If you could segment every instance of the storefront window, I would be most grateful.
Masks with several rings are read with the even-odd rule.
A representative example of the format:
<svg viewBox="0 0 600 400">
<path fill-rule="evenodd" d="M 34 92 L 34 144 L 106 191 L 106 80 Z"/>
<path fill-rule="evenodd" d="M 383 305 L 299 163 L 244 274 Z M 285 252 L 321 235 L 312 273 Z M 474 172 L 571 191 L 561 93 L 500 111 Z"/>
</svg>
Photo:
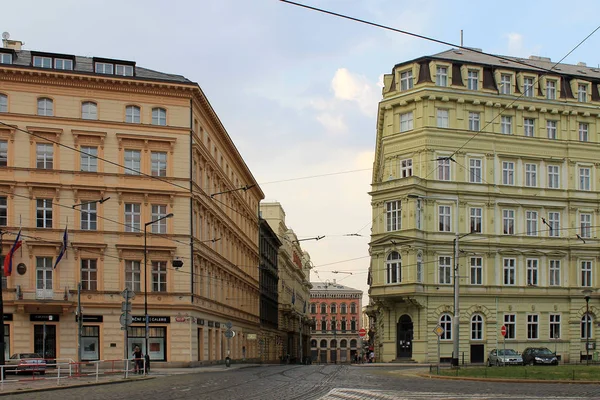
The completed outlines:
<svg viewBox="0 0 600 400">
<path fill-rule="evenodd" d="M 166 361 L 166 327 L 151 327 L 149 333 L 149 338 L 148 342 L 150 359 L 156 361 Z M 130 327 L 128 330 L 128 345 L 129 353 L 131 356 L 136 346 L 139 346 L 143 354 L 146 355 L 145 342 L 145 327 Z"/>
<path fill-rule="evenodd" d="M 81 342 L 82 350 L 81 359 L 89 361 L 95 360 L 99 360 L 99 326 L 83 326 Z"/>
</svg>

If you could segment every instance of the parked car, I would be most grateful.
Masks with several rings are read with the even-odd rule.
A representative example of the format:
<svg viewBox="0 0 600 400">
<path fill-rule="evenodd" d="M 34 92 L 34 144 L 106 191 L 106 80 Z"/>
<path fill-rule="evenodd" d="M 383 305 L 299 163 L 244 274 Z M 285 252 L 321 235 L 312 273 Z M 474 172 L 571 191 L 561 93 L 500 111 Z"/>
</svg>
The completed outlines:
<svg viewBox="0 0 600 400">
<path fill-rule="evenodd" d="M 522 353 L 523 365 L 558 365 L 558 359 L 555 353 L 547 348 L 543 347 L 530 348 L 526 348 Z"/>
<path fill-rule="evenodd" d="M 39 354 L 35 353 L 16 353 L 11 356 L 9 360 L 6 361 L 6 364 L 10 366 L 7 372 L 13 372 L 16 374 L 26 372 L 34 373 L 37 372 L 41 375 L 45 375 L 46 369 L 46 361 Z"/>
<path fill-rule="evenodd" d="M 488 354 L 487 365 L 489 366 L 514 365 L 521 365 L 523 362 L 521 355 L 513 349 L 494 349 Z"/>
</svg>

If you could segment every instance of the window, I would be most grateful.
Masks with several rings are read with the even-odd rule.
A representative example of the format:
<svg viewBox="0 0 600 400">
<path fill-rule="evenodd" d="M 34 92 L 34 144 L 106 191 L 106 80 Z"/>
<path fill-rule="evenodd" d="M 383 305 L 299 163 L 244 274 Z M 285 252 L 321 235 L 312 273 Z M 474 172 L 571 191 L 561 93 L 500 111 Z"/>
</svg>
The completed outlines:
<svg viewBox="0 0 600 400">
<path fill-rule="evenodd" d="M 36 212 L 37 228 L 52 228 L 52 199 L 36 199 Z"/>
<path fill-rule="evenodd" d="M 0 64 L 12 64 L 12 54 L 6 53 L 0 53 Z"/>
<path fill-rule="evenodd" d="M 405 113 L 400 115 L 400 132 L 403 132 L 408 131 L 413 129 L 413 114 L 414 113 L 410 112 L 409 113 Z"/>
<path fill-rule="evenodd" d="M 321 324 L 321 328 L 322 332 L 326 332 L 327 330 L 327 325 L 326 318 L 324 317 L 322 317 Z M 326 341 L 323 340 L 321 346 L 322 347 L 326 347 Z M 323 342 L 325 342 L 325 345 L 323 345 Z"/>
<path fill-rule="evenodd" d="M 81 259 L 81 276 L 82 290 L 97 291 L 97 259 Z"/>
<path fill-rule="evenodd" d="M 356 332 L 357 322 L 355 318 L 356 317 L 352 317 L 351 322 L 351 332 Z"/>
<path fill-rule="evenodd" d="M 8 112 L 8 98 L 6 95 L 0 94 L 0 112 Z"/>
<path fill-rule="evenodd" d="M 524 96 L 527 97 L 534 97 L 534 79 L 532 78 L 524 78 Z"/>
<path fill-rule="evenodd" d="M 581 102 L 587 102 L 587 85 L 585 84 L 579 84 L 578 87 L 578 101 Z"/>
<path fill-rule="evenodd" d="M 130 65 L 128 65 L 116 64 L 115 69 L 115 73 L 116 75 L 125 76 L 133 76 L 134 74 L 134 67 Z"/>
<path fill-rule="evenodd" d="M 317 307 L 315 303 L 311 303 L 310 310 L 311 314 L 316 314 L 317 312 Z"/>
<path fill-rule="evenodd" d="M 548 139 L 555 140 L 557 139 L 557 121 L 552 120 L 548 120 L 547 123 L 547 131 Z"/>
<path fill-rule="evenodd" d="M 535 314 L 531 314 L 527 315 L 527 339 L 534 340 L 538 339 L 539 333 L 538 324 L 539 320 L 539 316 Z"/>
<path fill-rule="evenodd" d="M 439 264 L 439 284 L 452 284 L 452 278 L 451 274 L 452 268 L 451 257 L 447 256 L 440 256 L 438 260 Z"/>
<path fill-rule="evenodd" d="M 561 284 L 561 278 L 560 280 L 561 272 L 560 274 L 561 266 L 561 261 L 559 260 L 550 260 L 549 263 L 549 285 L 552 286 L 560 286 Z"/>
<path fill-rule="evenodd" d="M 401 177 L 404 178 L 412 176 L 413 172 L 412 168 L 413 166 L 412 159 L 404 159 L 406 160 L 401 160 Z"/>
<path fill-rule="evenodd" d="M 442 158 L 438 158 L 438 178 L 439 180 L 448 181 L 450 180 L 450 159 L 447 157 L 440 157 Z"/>
<path fill-rule="evenodd" d="M 503 94 L 511 94 L 511 82 L 512 80 L 511 75 L 507 74 L 501 74 L 500 85 L 500 93 Z"/>
<path fill-rule="evenodd" d="M 467 76 L 467 88 L 470 90 L 478 90 L 478 71 L 474 70 L 469 70 Z"/>
<path fill-rule="evenodd" d="M 136 261 L 126 260 L 125 263 L 125 287 L 135 292 L 140 293 L 140 261 Z"/>
<path fill-rule="evenodd" d="M 584 260 L 580 262 L 581 268 L 581 286 L 584 287 L 591 287 L 592 285 L 592 261 L 588 260 Z"/>
<path fill-rule="evenodd" d="M 36 146 L 36 167 L 39 169 L 53 169 L 53 144 L 37 143 Z"/>
<path fill-rule="evenodd" d="M 151 170 L 152 176 L 158 176 L 163 177 L 167 175 L 167 152 L 151 152 Z"/>
<path fill-rule="evenodd" d="M 556 98 L 556 88 L 557 82 L 553 80 L 547 80 L 546 83 L 546 98 L 550 100 L 555 100 Z"/>
<path fill-rule="evenodd" d="M 581 213 L 580 216 L 580 236 L 584 238 L 591 238 L 591 232 L 592 214 L 586 213 Z"/>
<path fill-rule="evenodd" d="M 139 123 L 141 122 L 140 113 L 140 108 L 136 106 L 131 105 L 126 107 L 126 117 L 125 122 L 130 123 Z"/>
<path fill-rule="evenodd" d="M 507 185 L 513 185 L 515 184 L 514 179 L 514 162 L 510 162 L 504 161 L 506 162 L 502 162 L 502 184 Z"/>
<path fill-rule="evenodd" d="M 468 129 L 471 131 L 479 131 L 480 129 L 480 113 L 474 112 L 469 112 Z"/>
<path fill-rule="evenodd" d="M 68 59 L 56 58 L 54 60 L 54 67 L 55 69 L 64 70 L 73 70 L 73 60 Z"/>
<path fill-rule="evenodd" d="M 330 306 L 330 313 L 333 314 L 337 314 L 337 307 L 335 303 L 331 303 Z"/>
<path fill-rule="evenodd" d="M 592 330 L 593 322 L 592 315 L 585 313 L 581 320 L 581 339 L 591 339 L 593 334 Z"/>
<path fill-rule="evenodd" d="M 325 303 L 322 303 L 320 307 L 320 313 L 322 314 L 326 314 L 327 312 L 327 307 Z"/>
<path fill-rule="evenodd" d="M 346 303 L 342 303 L 340 307 L 340 314 L 347 314 L 347 307 Z"/>
<path fill-rule="evenodd" d="M 552 339 L 560 339 L 561 337 L 561 315 L 559 314 L 550 314 L 549 317 L 549 338 Z"/>
<path fill-rule="evenodd" d="M 508 134 L 508 135 L 512 134 L 512 117 L 508 116 L 501 116 L 501 133 L 504 134 Z"/>
<path fill-rule="evenodd" d="M 388 256 L 386 262 L 386 283 L 390 284 L 393 283 L 401 283 L 401 255 L 397 252 L 391 252 Z"/>
<path fill-rule="evenodd" d="M 470 257 L 470 281 L 471 285 L 482 285 L 482 257 Z"/>
<path fill-rule="evenodd" d="M 515 285 L 516 263 L 516 259 L 512 258 L 503 258 L 503 285 Z"/>
<path fill-rule="evenodd" d="M 589 124 L 587 123 L 579 123 L 579 127 L 578 131 L 579 135 L 579 141 L 584 142 L 588 142 L 589 140 L 589 134 L 588 136 L 589 129 Z"/>
<path fill-rule="evenodd" d="M 515 339 L 516 331 L 516 315 L 514 314 L 505 314 L 504 317 L 504 324 L 506 327 L 506 333 L 505 338 L 508 339 Z"/>
<path fill-rule="evenodd" d="M 391 201 L 386 203 L 386 229 L 388 232 L 400 230 L 401 228 L 401 201 Z"/>
<path fill-rule="evenodd" d="M 436 85 L 439 86 L 446 87 L 448 82 L 448 71 L 447 67 L 437 66 L 436 71 Z"/>
<path fill-rule="evenodd" d="M 416 280 L 419 284 L 423 282 L 423 267 L 422 254 L 420 251 L 418 254 L 417 252 L 416 272 Z"/>
<path fill-rule="evenodd" d="M 535 120 L 532 118 L 524 118 L 524 136 L 529 137 L 534 137 L 535 135 Z"/>
<path fill-rule="evenodd" d="M 416 202 L 416 210 L 415 215 L 416 225 L 416 229 L 421 229 L 422 223 L 423 208 L 422 205 L 422 199 L 417 199 Z"/>
<path fill-rule="evenodd" d="M 152 291 L 157 292 L 167 292 L 167 263 L 164 261 L 152 261 Z"/>
<path fill-rule="evenodd" d="M 0 226 L 7 226 L 7 217 L 8 219 L 7 212 L 7 197 L 0 197 Z M 0 261 L 3 261 L 2 257 L 0 255 Z"/>
<path fill-rule="evenodd" d="M 560 183 L 559 166 L 555 165 L 549 165 L 548 168 L 548 188 L 551 188 L 556 189 L 560 188 Z"/>
<path fill-rule="evenodd" d="M 444 128 L 448 128 L 449 126 L 449 111 L 446 109 L 437 109 L 437 127 Z"/>
<path fill-rule="evenodd" d="M 158 219 L 163 218 L 165 219 L 152 223 L 152 233 L 163 234 L 167 233 L 167 220 L 168 219 L 164 218 L 167 214 L 167 205 L 152 205 L 152 213 L 151 217 L 153 222 Z"/>
<path fill-rule="evenodd" d="M 481 315 L 477 314 L 476 314 L 472 316 L 471 321 L 471 340 L 482 340 L 483 338 L 483 319 Z"/>
<path fill-rule="evenodd" d="M 530 210 L 526 211 L 526 235 L 529 236 L 537 236 L 538 234 L 538 213 L 535 211 L 528 211 Z"/>
<path fill-rule="evenodd" d="M 539 260 L 537 259 L 527 259 L 526 262 L 527 285 L 538 285 L 538 272 Z"/>
<path fill-rule="evenodd" d="M 549 229 L 548 236 L 553 237 L 559 237 L 560 235 L 560 212 L 549 212 L 548 215 L 548 221 Z"/>
<path fill-rule="evenodd" d="M 110 63 L 96 62 L 95 65 L 95 71 L 96 73 L 105 74 L 113 74 L 114 70 L 114 65 Z"/>
<path fill-rule="evenodd" d="M 158 125 L 165 126 L 166 124 L 166 110 L 162 108 L 153 108 L 152 111 L 152 124 L 154 125 Z"/>
<path fill-rule="evenodd" d="M 85 102 L 83 103 L 82 104 L 82 119 L 92 120 L 96 120 L 98 119 L 97 112 L 97 104 L 93 102 Z"/>
<path fill-rule="evenodd" d="M 91 172 L 97 172 L 97 163 L 98 151 L 97 147 L 82 146 L 80 156 L 80 171 Z"/>
<path fill-rule="evenodd" d="M 351 303 L 350 306 L 350 310 L 351 314 L 356 314 L 357 312 L 356 303 Z"/>
<path fill-rule="evenodd" d="M 405 91 L 413 88 L 413 80 L 412 71 L 410 70 L 408 71 L 402 72 L 400 75 L 400 89 L 401 91 Z"/>
<path fill-rule="evenodd" d="M 514 229 L 515 221 L 515 211 L 510 209 L 504 209 L 503 212 L 503 234 L 508 235 L 514 235 L 515 231 Z"/>
<path fill-rule="evenodd" d="M 469 160 L 469 181 L 472 183 L 482 183 L 482 177 L 483 173 L 482 168 L 482 159 L 472 158 L 470 159 Z"/>
<path fill-rule="evenodd" d="M 441 204 L 438 208 L 439 232 L 450 232 L 451 230 L 451 210 L 450 206 L 442 205 Z"/>
<path fill-rule="evenodd" d="M 525 186 L 532 187 L 537 187 L 537 165 L 535 164 L 525 164 Z"/>
<path fill-rule="evenodd" d="M 0 140 L 0 167 L 6 167 L 8 163 L 8 142 L 6 141 Z"/>
<path fill-rule="evenodd" d="M 440 325 L 444 330 L 440 338 L 442 340 L 452 340 L 452 317 L 448 314 L 442 314 L 440 318 Z"/>
<path fill-rule="evenodd" d="M 482 233 L 482 208 L 470 208 L 470 232 L 473 233 Z"/>
<path fill-rule="evenodd" d="M 53 63 L 52 62 L 52 58 L 50 57 L 37 56 L 33 56 L 33 65 L 34 67 L 47 68 L 52 68 Z"/>
<path fill-rule="evenodd" d="M 81 230 L 97 230 L 97 202 L 89 202 L 81 205 L 80 207 L 81 213 L 80 212 L 81 224 Z"/>
<path fill-rule="evenodd" d="M 37 114 L 41 116 L 53 116 L 53 100 L 48 98 L 41 98 L 37 100 L 37 102 L 38 107 Z"/>
<path fill-rule="evenodd" d="M 140 228 L 141 212 L 140 214 L 141 205 L 138 203 L 125 203 L 125 232 L 139 232 Z"/>
<path fill-rule="evenodd" d="M 134 175 L 139 175 L 141 170 L 141 151 L 137 150 L 125 150 L 124 156 L 125 158 L 125 174 Z"/>
</svg>

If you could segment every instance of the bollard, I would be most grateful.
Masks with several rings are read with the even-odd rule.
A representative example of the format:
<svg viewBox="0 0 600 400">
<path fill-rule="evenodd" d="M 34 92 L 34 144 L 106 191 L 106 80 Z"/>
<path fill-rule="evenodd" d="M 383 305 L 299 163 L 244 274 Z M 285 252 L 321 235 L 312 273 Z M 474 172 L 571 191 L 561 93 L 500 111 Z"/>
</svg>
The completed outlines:
<svg viewBox="0 0 600 400">
<path fill-rule="evenodd" d="M 227 368 L 230 367 L 231 362 L 230 357 L 226 357 L 225 362 L 225 364 Z"/>
<path fill-rule="evenodd" d="M 98 383 L 99 367 L 99 362 L 96 362 L 96 383 Z"/>
<path fill-rule="evenodd" d="M 57 386 L 59 386 L 60 382 L 60 364 L 58 364 L 57 377 Z"/>
</svg>

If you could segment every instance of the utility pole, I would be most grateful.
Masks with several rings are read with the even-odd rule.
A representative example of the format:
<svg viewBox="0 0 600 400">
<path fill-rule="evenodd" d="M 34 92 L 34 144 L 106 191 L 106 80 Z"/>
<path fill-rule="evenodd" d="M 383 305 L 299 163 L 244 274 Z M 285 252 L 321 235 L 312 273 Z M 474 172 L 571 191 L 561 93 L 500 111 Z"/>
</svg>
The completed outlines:
<svg viewBox="0 0 600 400">
<path fill-rule="evenodd" d="M 82 360 L 82 349 L 81 340 L 82 342 L 83 319 L 81 301 L 81 294 L 82 284 L 80 281 L 78 284 L 78 307 L 77 311 L 78 321 L 78 361 L 81 362 Z"/>
<path fill-rule="evenodd" d="M 4 329 L 5 325 L 4 324 L 3 297 L 3 280 L 7 278 L 4 277 L 4 272 L 1 273 L 3 278 L 0 282 L 0 366 L 4 366 L 5 364 L 5 350 Z M 3 244 L 2 239 L 5 232 L 0 230 L 0 257 L 2 254 L 2 248 Z M 5 376 L 5 368 L 1 367 L 3 376 L 2 375 L 3 380 Z"/>
</svg>

